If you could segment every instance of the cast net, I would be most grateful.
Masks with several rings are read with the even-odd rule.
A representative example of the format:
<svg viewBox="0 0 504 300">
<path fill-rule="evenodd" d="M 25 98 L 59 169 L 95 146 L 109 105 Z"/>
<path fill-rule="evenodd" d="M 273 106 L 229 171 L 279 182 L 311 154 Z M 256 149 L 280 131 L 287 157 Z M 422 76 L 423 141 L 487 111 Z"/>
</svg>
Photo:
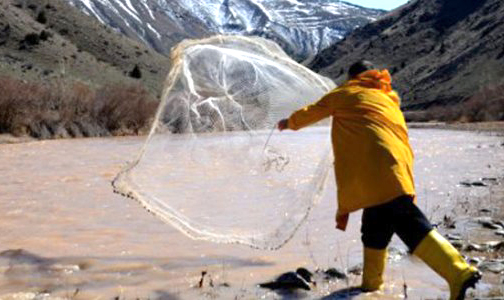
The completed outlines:
<svg viewBox="0 0 504 300">
<path fill-rule="evenodd" d="M 280 119 L 288 117 L 292 112 L 318 99 L 334 86 L 333 82 L 316 74 L 292 60 L 273 42 L 260 38 L 229 36 L 216 36 L 209 39 L 185 41 L 172 50 L 172 66 L 158 110 L 149 135 L 136 160 L 128 164 L 112 183 L 116 191 L 136 200 L 156 216 L 175 227 L 191 238 L 223 243 L 239 243 L 262 249 L 278 249 L 288 241 L 307 217 L 312 207 L 320 195 L 329 169 L 330 148 L 328 127 L 320 126 L 299 133 L 274 131 L 274 126 Z"/>
</svg>

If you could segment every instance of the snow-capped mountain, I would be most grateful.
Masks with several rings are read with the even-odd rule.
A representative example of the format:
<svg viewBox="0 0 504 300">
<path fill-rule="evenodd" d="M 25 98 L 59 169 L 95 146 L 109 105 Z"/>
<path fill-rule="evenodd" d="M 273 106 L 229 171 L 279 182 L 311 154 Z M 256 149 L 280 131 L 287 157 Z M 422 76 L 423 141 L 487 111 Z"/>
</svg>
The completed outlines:
<svg viewBox="0 0 504 300">
<path fill-rule="evenodd" d="M 227 34 L 258 35 L 274 40 L 282 46 L 287 52 L 300 61 L 308 59 L 341 38 L 356 27 L 361 26 L 383 15 L 385 11 L 366 8 L 335 0 L 146 0 L 66 0 L 79 9 L 131 37 L 141 40 L 161 52 L 167 53 L 174 44 L 186 38 L 199 38 L 218 33 Z"/>
</svg>

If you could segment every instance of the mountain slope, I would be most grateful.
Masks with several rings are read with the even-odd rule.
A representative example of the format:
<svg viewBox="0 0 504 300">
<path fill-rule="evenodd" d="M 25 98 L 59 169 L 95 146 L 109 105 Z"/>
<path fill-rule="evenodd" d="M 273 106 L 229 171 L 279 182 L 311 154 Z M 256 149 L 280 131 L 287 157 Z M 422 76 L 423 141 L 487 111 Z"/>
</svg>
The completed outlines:
<svg viewBox="0 0 504 300">
<path fill-rule="evenodd" d="M 142 41 L 162 53 L 168 53 L 172 46 L 186 38 L 200 38 L 218 33 L 225 34 L 256 35 L 269 38 L 277 42 L 292 56 L 298 60 L 305 60 L 344 36 L 356 27 L 364 25 L 384 14 L 385 11 L 365 8 L 340 1 L 309 0 L 305 1 L 289 0 L 177 0 L 173 1 L 161 0 L 66 0 L 88 14 L 133 38 Z"/>
<path fill-rule="evenodd" d="M 11 75 L 17 78 L 40 81 L 46 81 L 52 78 L 64 78 L 77 79 L 95 85 L 102 85 L 108 83 L 135 83 L 140 82 L 154 94 L 158 94 L 162 87 L 163 80 L 169 68 L 168 58 L 152 50 L 140 43 L 115 32 L 106 26 L 85 15 L 64 1 L 56 0 L 25 0 L 4 0 L 0 6 L 0 69 L 3 75 Z M 139 79 L 131 78 L 130 74 L 137 65 L 141 75 Z"/>
<path fill-rule="evenodd" d="M 372 60 L 379 66 L 389 68 L 394 75 L 396 88 L 401 92 L 404 101 L 403 106 L 407 109 L 424 109 L 432 106 L 458 103 L 470 97 L 485 86 L 501 83 L 504 73 L 504 2 L 500 0 L 482 0 L 478 1 L 466 0 L 416 0 L 388 14 L 378 21 L 357 29 L 340 42 L 321 52 L 311 65 L 313 69 L 338 81 L 342 81 L 345 77 L 344 72 L 351 63 L 362 58 Z"/>
</svg>

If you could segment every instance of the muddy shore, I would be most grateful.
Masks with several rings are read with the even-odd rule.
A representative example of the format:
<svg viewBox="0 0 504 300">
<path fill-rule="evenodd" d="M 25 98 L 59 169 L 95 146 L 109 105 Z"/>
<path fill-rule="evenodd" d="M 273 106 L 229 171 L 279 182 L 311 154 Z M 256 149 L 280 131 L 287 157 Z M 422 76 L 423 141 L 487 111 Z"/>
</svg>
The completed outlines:
<svg viewBox="0 0 504 300">
<path fill-rule="evenodd" d="M 468 197 L 460 200 L 450 213 L 445 215 L 440 218 L 433 220 L 433 224 L 461 253 L 471 264 L 478 267 L 484 276 L 479 284 L 486 286 L 484 294 L 479 293 L 477 297 L 471 289 L 467 293 L 467 299 L 504 299 L 504 184 L 504 169 L 500 177 L 490 178 L 485 178 L 472 182 L 461 182 L 461 186 L 472 187 L 482 187 L 489 190 L 489 195 L 482 197 Z M 407 127 L 418 129 L 436 129 L 445 130 L 468 131 L 498 136 L 504 136 L 504 122 L 484 122 L 480 123 L 410 123 Z M 311 270 L 315 279 L 315 284 L 327 284 L 327 281 L 336 280 L 343 280 L 359 282 L 361 274 L 361 266 L 357 265 L 344 271 L 336 269 L 324 270 Z M 337 291 L 322 299 L 349 299 L 361 295 L 359 291 L 350 288 Z M 410 255 L 400 248 L 392 247 L 389 259 L 397 259 L 401 257 Z M 303 299 L 307 297 L 306 293 L 289 292 L 278 295 L 290 299 Z M 405 282 L 403 296 L 407 298 L 408 287 Z M 504 139 L 500 145 L 504 146 Z"/>
<path fill-rule="evenodd" d="M 0 299 L 15 299 L 2 296 L 21 291 L 34 294 L 45 299 L 54 299 L 58 296 L 76 294 L 75 299 L 91 299 L 94 295 L 118 296 L 122 299 L 256 299 L 347 299 L 344 288 L 360 283 L 359 269 L 361 245 L 359 239 L 359 214 L 352 215 L 350 232 L 342 233 L 333 231 L 334 185 L 330 184 L 325 198 L 313 212 L 309 222 L 284 249 L 274 252 L 263 252 L 232 245 L 219 245 L 189 240 L 169 226 L 157 221 L 129 200 L 111 193 L 110 182 L 126 159 L 134 155 L 143 141 L 142 137 L 121 138 L 39 141 L 22 144 L 7 144 L 0 146 L 0 167 L 5 173 L 6 180 L 1 187 L 5 194 L 0 199 L 3 222 L 0 255 L 0 277 L 9 285 L 0 286 Z M 418 182 L 422 200 L 421 207 L 444 235 L 460 248 L 470 261 L 486 268 L 483 280 L 476 294 L 478 299 L 502 295 L 502 277 L 503 237 L 499 235 L 504 217 L 504 197 L 500 154 L 504 140 L 494 135 L 428 130 L 411 130 L 411 139 L 417 154 Z M 408 255 L 403 244 L 396 240 L 387 271 L 387 291 L 381 295 L 358 295 L 356 299 L 396 299 L 403 296 L 403 283 L 411 299 L 433 299 L 444 298 L 447 292 L 445 284 L 416 259 Z M 290 293 L 277 293 L 258 288 L 257 284 L 269 281 L 283 273 L 295 270 L 302 266 L 314 273 L 318 285 L 310 291 Z M 325 271 L 332 267 L 343 272 L 347 279 L 339 279 L 336 271 L 330 271 L 336 277 L 327 279 Z M 485 191 L 483 196 L 475 196 L 474 191 Z M 199 288 L 203 270 L 207 273 Z M 39 224 L 35 233 L 30 224 Z M 446 191 L 445 180 L 452 188 Z M 451 196 L 440 191 L 455 192 Z M 458 180 L 449 180 L 452 173 Z M 17 289 L 12 283 L 20 284 Z"/>
<path fill-rule="evenodd" d="M 471 185 L 480 185 L 489 190 L 489 195 L 482 197 L 468 197 L 460 201 L 450 214 L 446 214 L 435 222 L 439 230 L 462 254 L 470 263 L 478 267 L 483 274 L 480 284 L 488 286 L 486 297 L 501 297 L 497 299 L 503 299 L 504 295 L 503 283 L 504 257 L 504 170 L 501 178 L 484 178 L 480 181 L 468 183 L 463 182 L 469 189 Z"/>
<path fill-rule="evenodd" d="M 433 129 L 456 130 L 470 131 L 490 133 L 501 135 L 504 135 L 504 122 L 491 122 L 469 123 L 454 123 L 432 122 L 426 122 L 424 123 L 409 123 L 408 126 L 410 128 L 429 128 Z"/>
</svg>

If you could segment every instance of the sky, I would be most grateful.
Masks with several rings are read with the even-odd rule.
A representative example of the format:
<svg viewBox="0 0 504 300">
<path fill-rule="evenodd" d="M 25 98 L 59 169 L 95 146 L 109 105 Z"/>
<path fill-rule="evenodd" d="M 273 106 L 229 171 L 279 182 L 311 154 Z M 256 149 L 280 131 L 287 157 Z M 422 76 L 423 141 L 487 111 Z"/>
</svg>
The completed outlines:
<svg viewBox="0 0 504 300">
<path fill-rule="evenodd" d="M 344 0 L 347 2 L 359 5 L 365 7 L 374 8 L 378 8 L 387 10 L 391 10 L 398 7 L 403 4 L 404 4 L 409 1 L 405 0 L 353 0 Z"/>
</svg>

